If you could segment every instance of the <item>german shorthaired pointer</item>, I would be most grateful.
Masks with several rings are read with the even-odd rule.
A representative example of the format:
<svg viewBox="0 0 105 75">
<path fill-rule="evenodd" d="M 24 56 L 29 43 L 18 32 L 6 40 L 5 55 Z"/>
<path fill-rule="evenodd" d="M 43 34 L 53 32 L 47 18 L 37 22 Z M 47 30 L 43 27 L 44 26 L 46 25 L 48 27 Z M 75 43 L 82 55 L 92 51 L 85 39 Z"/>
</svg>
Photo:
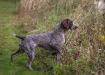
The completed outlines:
<svg viewBox="0 0 105 75">
<path fill-rule="evenodd" d="M 65 39 L 64 33 L 69 30 L 73 30 L 78 29 L 76 28 L 78 27 L 73 25 L 73 21 L 72 21 L 69 19 L 64 19 L 56 28 L 54 31 L 46 33 L 35 35 L 28 35 L 24 37 L 20 36 L 15 36 L 18 37 L 20 40 L 21 38 L 21 43 L 19 44 L 19 48 L 16 52 L 11 55 L 11 59 L 13 63 L 15 56 L 16 56 L 21 53 L 25 52 L 28 56 L 28 60 L 26 65 L 31 71 L 32 69 L 32 63 L 34 59 L 35 55 L 35 51 L 36 47 L 41 47 L 43 48 L 51 51 L 52 48 L 55 52 L 56 54 L 57 63 L 59 64 L 60 62 L 60 54 L 62 46 L 64 45 Z"/>
</svg>

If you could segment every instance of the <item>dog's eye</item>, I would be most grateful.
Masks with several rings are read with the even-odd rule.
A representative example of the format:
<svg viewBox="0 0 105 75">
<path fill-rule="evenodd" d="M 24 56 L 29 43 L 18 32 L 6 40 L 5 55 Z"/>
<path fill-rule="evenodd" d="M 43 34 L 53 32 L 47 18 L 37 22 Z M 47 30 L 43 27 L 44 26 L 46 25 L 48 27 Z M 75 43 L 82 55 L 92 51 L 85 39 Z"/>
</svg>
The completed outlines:
<svg viewBox="0 0 105 75">
<path fill-rule="evenodd" d="M 71 26 L 73 26 L 73 22 L 72 21 L 68 24 Z"/>
<path fill-rule="evenodd" d="M 73 25 L 73 24 L 72 20 L 70 23 Z"/>
</svg>

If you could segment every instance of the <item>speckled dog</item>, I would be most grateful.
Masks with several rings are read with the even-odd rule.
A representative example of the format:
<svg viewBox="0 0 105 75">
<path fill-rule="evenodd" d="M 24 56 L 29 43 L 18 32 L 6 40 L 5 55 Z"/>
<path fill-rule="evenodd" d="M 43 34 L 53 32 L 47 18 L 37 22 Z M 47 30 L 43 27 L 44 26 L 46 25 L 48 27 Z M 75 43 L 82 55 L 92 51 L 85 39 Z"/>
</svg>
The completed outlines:
<svg viewBox="0 0 105 75">
<path fill-rule="evenodd" d="M 56 54 L 57 63 L 59 64 L 60 62 L 60 54 L 62 46 L 64 45 L 65 39 L 64 33 L 69 30 L 74 30 L 78 27 L 73 25 L 73 21 L 72 21 L 69 19 L 64 19 L 56 28 L 54 31 L 50 32 L 37 35 L 28 35 L 24 37 L 20 36 L 15 36 L 18 37 L 20 40 L 21 38 L 21 44 L 20 42 L 19 48 L 16 52 L 11 55 L 11 60 L 14 61 L 15 56 L 21 53 L 25 52 L 28 56 L 28 60 L 26 65 L 31 71 L 32 69 L 32 63 L 34 59 L 35 55 L 35 51 L 36 47 L 41 47 L 43 48 L 51 51 L 51 49 L 55 50 Z"/>
</svg>

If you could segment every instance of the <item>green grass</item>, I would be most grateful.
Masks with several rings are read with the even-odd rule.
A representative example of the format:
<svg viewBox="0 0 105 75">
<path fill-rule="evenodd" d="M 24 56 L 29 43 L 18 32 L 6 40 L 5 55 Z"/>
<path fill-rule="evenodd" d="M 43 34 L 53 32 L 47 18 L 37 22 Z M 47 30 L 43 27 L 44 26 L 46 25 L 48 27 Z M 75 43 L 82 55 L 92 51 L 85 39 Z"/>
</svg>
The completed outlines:
<svg viewBox="0 0 105 75">
<path fill-rule="evenodd" d="M 10 58 L 11 53 L 18 47 L 18 40 L 17 42 L 18 38 L 17 40 L 13 35 L 14 32 L 15 34 L 16 30 L 16 29 L 13 23 L 14 23 L 15 16 L 16 12 L 16 7 L 17 3 L 15 1 L 11 0 L 5 1 L 7 0 L 0 0 L 0 75 L 48 75 L 48 72 L 46 72 L 38 70 L 30 71 L 25 67 L 26 59 L 27 59 L 25 55 L 20 55 L 22 56 L 18 57 L 16 62 L 14 63 L 16 64 L 11 63 Z"/>
</svg>

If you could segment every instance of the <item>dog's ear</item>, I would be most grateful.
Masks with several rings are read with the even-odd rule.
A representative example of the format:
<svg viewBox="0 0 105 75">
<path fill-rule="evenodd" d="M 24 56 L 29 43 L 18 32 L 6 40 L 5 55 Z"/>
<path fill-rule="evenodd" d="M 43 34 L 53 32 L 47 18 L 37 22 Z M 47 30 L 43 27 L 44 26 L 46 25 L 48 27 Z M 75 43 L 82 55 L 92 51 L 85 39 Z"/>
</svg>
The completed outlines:
<svg viewBox="0 0 105 75">
<path fill-rule="evenodd" d="M 61 23 L 61 27 L 66 30 L 71 29 L 71 28 L 73 25 L 72 21 L 69 19 L 64 19 Z"/>
</svg>

